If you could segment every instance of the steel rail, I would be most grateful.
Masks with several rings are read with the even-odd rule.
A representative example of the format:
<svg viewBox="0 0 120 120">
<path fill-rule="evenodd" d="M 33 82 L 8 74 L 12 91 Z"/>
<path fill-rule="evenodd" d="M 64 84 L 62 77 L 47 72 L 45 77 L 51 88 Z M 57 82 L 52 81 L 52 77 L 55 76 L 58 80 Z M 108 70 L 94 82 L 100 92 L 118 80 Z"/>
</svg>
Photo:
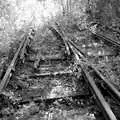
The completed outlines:
<svg viewBox="0 0 120 120">
<path fill-rule="evenodd" d="M 71 46 L 74 46 L 75 47 L 78 52 L 79 50 L 79 56 L 80 54 L 81 58 L 86 58 L 86 57 L 85 53 L 81 51 L 78 47 L 77 45 L 76 47 L 76 45 L 73 41 L 69 39 L 69 40 L 64 39 L 64 43 L 66 43 L 68 48 L 69 47 L 70 47 L 69 43 L 73 45 Z M 63 32 L 57 22 L 56 25 L 59 32 L 63 37 L 64 38 L 65 37 L 65 33 L 63 33 Z M 73 35 L 72 37 L 74 38 Z M 69 51 L 70 51 L 70 50 L 69 49 Z"/>
<path fill-rule="evenodd" d="M 20 55 L 20 59 L 23 60 L 24 59 L 24 55 L 26 50 L 26 46 L 30 44 L 31 41 L 35 35 L 35 30 L 33 28 L 30 33 L 29 31 L 29 35 L 25 38 L 27 39 L 24 44 L 21 51 Z"/>
<path fill-rule="evenodd" d="M 105 116 L 106 120 L 117 120 L 117 119 L 111 109 L 107 102 L 105 100 L 102 94 L 99 89 L 95 83 L 93 79 L 89 74 L 89 72 L 87 72 L 86 68 L 86 64 L 82 62 L 81 62 L 80 58 L 82 57 L 79 57 L 79 51 L 74 49 L 77 49 L 73 47 L 75 46 L 72 46 L 69 42 L 69 45 L 73 52 L 77 60 L 81 66 L 84 76 L 86 79 L 85 78 L 86 82 L 91 86 L 89 86 L 92 91 L 93 94 L 95 94 L 95 98 L 97 98 L 96 101 L 101 109 L 104 116 Z"/>
<path fill-rule="evenodd" d="M 108 82 L 111 80 L 106 80 L 106 79 L 99 71 L 95 66 L 91 65 L 91 66 L 97 74 L 101 79 L 102 81 L 103 79 L 103 81 L 107 86 L 112 93 L 113 95 L 114 93 L 114 97 L 116 98 L 116 100 L 120 101 L 120 93 L 115 87 L 112 83 Z"/>
<path fill-rule="evenodd" d="M 112 25 L 110 28 L 109 26 L 98 23 L 93 23 L 96 24 L 97 24 L 100 30 L 101 29 L 102 31 L 101 27 L 107 30 L 118 33 L 119 35 L 120 33 L 120 31 L 116 29 L 112 28 Z"/>
<path fill-rule="evenodd" d="M 9 66 L 8 67 L 4 76 L 0 83 L 0 94 L 1 94 L 3 90 L 7 85 L 11 76 L 12 76 L 12 71 L 13 71 L 17 61 L 18 56 L 19 56 L 22 49 L 24 45 L 28 39 L 26 39 L 27 35 L 28 34 L 23 34 L 21 38 L 19 39 L 23 39 L 22 40 L 19 47 L 16 52 Z"/>
<path fill-rule="evenodd" d="M 66 44 L 66 40 L 63 38 L 63 34 L 62 34 L 57 30 L 53 27 L 51 26 L 47 27 L 52 31 L 55 36 L 56 34 L 57 39 L 62 40 L 64 44 L 68 55 L 70 55 L 70 51 L 67 43 Z"/>
<path fill-rule="evenodd" d="M 79 55 L 83 58 L 85 59 L 86 57 L 86 55 L 77 47 L 73 41 L 69 40 L 69 43 L 72 44 L 73 47 L 78 51 L 79 51 Z"/>
<path fill-rule="evenodd" d="M 23 47 L 22 47 L 21 54 L 20 54 L 20 58 L 21 60 L 24 59 L 24 53 L 25 53 L 25 50 L 28 43 L 30 40 L 28 39 L 28 37 L 26 38 L 27 40 L 24 43 Z M 29 40 L 29 41 L 28 40 Z"/>
<path fill-rule="evenodd" d="M 99 39 L 104 41 L 104 42 L 108 41 L 107 42 L 112 44 L 119 48 L 120 48 L 120 43 L 112 39 L 98 33 L 93 33 L 92 31 L 93 36 L 94 35 Z"/>
<path fill-rule="evenodd" d="M 98 104 L 100 108 L 102 107 L 102 110 L 101 108 L 103 115 L 105 116 L 106 120 L 117 120 L 116 116 L 115 116 L 110 107 L 108 103 L 107 103 L 99 89 L 95 83 L 93 78 L 91 77 L 86 69 L 86 66 L 82 64 L 81 66 L 85 79 L 87 83 L 88 81 L 88 84 L 92 87 L 90 87 L 93 93 L 93 95 L 94 93 Z"/>
</svg>

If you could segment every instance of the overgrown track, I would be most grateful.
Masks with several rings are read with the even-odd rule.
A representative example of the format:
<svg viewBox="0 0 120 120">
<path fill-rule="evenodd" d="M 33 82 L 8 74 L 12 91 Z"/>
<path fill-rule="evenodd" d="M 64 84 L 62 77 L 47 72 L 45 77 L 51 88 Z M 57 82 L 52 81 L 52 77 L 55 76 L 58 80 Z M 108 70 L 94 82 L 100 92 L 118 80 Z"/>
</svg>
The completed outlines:
<svg viewBox="0 0 120 120">
<path fill-rule="evenodd" d="M 8 68 L 7 69 L 5 74 L 3 78 L 0 83 L 0 95 L 3 90 L 7 85 L 12 75 L 12 74 L 15 70 L 15 66 L 19 57 L 21 57 L 19 58 L 23 60 L 24 59 L 24 55 L 26 46 L 30 43 L 31 38 L 27 36 L 29 35 L 26 34 L 23 34 L 20 39 L 21 39 L 21 41 L 20 45 L 15 54 L 12 61 L 11 62 Z M 32 34 L 34 33 L 30 33 L 30 35 L 32 38 L 33 36 L 31 36 Z"/>
<path fill-rule="evenodd" d="M 116 90 L 114 86 L 108 82 L 106 82 L 108 80 L 102 79 L 103 78 L 103 75 L 102 78 L 101 77 L 100 73 L 99 75 L 98 72 L 98 70 L 87 62 L 87 59 L 84 64 L 84 62 L 82 62 L 82 59 L 85 60 L 85 56 L 83 59 L 83 56 L 78 56 L 80 55 L 80 51 L 79 51 L 74 47 L 75 45 L 73 46 L 69 41 L 69 44 L 71 48 L 74 53 L 74 54 L 76 57 L 76 58 L 80 65 L 82 69 L 84 77 L 86 81 L 89 85 L 90 89 L 91 89 L 93 94 L 95 95 L 95 99 L 103 113 L 106 119 L 107 120 L 117 120 L 117 119 L 111 109 L 109 105 L 108 104 L 100 91 L 100 90 L 97 86 L 94 80 L 96 78 L 92 78 L 94 77 L 89 74 L 91 74 L 90 72 L 92 71 L 89 71 L 88 67 L 91 67 L 93 71 L 92 72 L 94 71 L 96 74 L 96 71 L 98 75 L 103 81 L 105 81 L 106 84 L 108 84 L 106 85 L 110 87 L 110 91 L 111 90 L 115 93 L 117 93 L 116 97 L 119 98 L 120 92 Z M 114 88 L 114 92 L 113 90 Z"/>
<path fill-rule="evenodd" d="M 111 80 L 106 80 L 104 76 L 98 71 L 101 69 L 98 68 L 93 64 L 89 62 L 86 58 L 86 57 L 83 52 L 79 49 L 77 47 L 73 42 L 69 40 L 69 44 L 71 47 L 75 52 L 73 53 L 77 52 L 77 53 L 81 59 L 80 60 L 80 61 L 84 61 L 84 65 L 85 64 L 91 67 L 96 73 L 104 82 L 105 83 L 107 88 L 114 94 L 114 98 L 115 96 L 118 101 L 120 100 L 120 92 L 116 89 L 112 83 L 108 82 L 109 81 Z M 109 42 L 111 40 L 110 38 Z M 116 44 L 119 45 L 119 44 L 120 43 Z M 105 37 L 104 39 L 106 40 Z"/>
<path fill-rule="evenodd" d="M 65 33 L 61 30 L 59 25 L 56 22 L 56 28 L 49 26 L 48 29 L 52 32 L 48 36 L 49 38 L 51 34 L 56 37 L 51 41 L 46 39 L 42 41 L 42 39 L 34 42 L 34 38 L 35 34 L 33 30 L 30 35 L 26 35 L 22 37 L 23 40 L 20 45 L 17 51 L 0 84 L 0 93 L 8 97 L 11 103 L 12 101 L 12 106 L 18 113 L 17 109 L 22 109 L 25 105 L 30 104 L 30 105 L 34 103 L 34 107 L 37 107 L 37 111 L 35 108 L 35 113 L 41 118 L 39 115 L 45 116 L 47 112 L 51 112 L 53 118 L 47 116 L 47 119 L 51 119 L 55 118 L 54 112 L 57 105 L 57 109 L 63 110 L 62 114 L 66 117 L 68 113 L 66 111 L 66 115 L 64 115 L 63 111 L 74 110 L 78 112 L 74 112 L 78 114 L 79 108 L 82 108 L 82 101 L 88 102 L 92 99 L 92 103 L 89 102 L 89 105 L 92 106 L 93 104 L 99 106 L 99 114 L 105 116 L 101 119 L 112 120 L 116 120 L 120 117 L 111 109 L 111 107 L 105 97 L 107 95 L 108 99 L 112 99 L 116 101 L 119 106 L 120 92 L 102 75 L 97 67 L 87 60 L 87 56 L 74 42 L 65 38 Z M 114 41 L 109 41 L 113 44 L 119 47 L 118 43 Z M 12 91 L 13 95 L 6 93 L 5 88 L 8 91 Z M 96 36 L 102 39 L 107 39 L 98 35 Z M 109 88 L 104 95 L 105 88 Z M 52 111 L 50 111 L 52 105 L 56 105 L 52 109 Z M 44 113 L 40 113 L 40 111 L 44 111 Z M 55 114 L 59 115 L 59 114 L 55 111 Z M 31 115 L 26 116 L 29 118 Z M 95 99 L 96 103 L 93 103 Z M 95 109 L 93 113 L 97 111 Z M 28 46 L 29 50 L 26 49 Z M 22 115 L 19 118 L 21 119 Z M 31 44 L 31 46 L 28 45 Z"/>
</svg>

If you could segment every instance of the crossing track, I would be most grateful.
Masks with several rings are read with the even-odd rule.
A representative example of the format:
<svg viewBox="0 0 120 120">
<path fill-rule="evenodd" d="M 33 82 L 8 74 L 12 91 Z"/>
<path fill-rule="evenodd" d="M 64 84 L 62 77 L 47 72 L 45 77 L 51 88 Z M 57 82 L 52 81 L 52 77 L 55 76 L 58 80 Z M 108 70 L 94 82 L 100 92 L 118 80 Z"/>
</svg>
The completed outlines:
<svg viewBox="0 0 120 120">
<path fill-rule="evenodd" d="M 67 45 L 71 48 L 69 48 L 72 52 L 72 54 L 73 52 L 76 59 L 76 63 L 77 61 L 78 63 L 81 67 L 83 74 L 84 77 L 86 81 L 89 85 L 89 86 L 92 91 L 92 92 L 95 96 L 96 101 L 101 109 L 102 109 L 102 111 L 106 119 L 107 120 L 117 120 L 117 119 L 114 114 L 109 105 L 106 101 L 99 88 L 98 88 L 94 79 L 95 79 L 94 76 L 91 76 L 91 70 L 87 69 L 90 67 L 92 69 L 92 73 L 94 71 L 95 75 L 96 74 L 98 75 L 95 77 L 99 77 L 104 83 L 106 88 L 108 88 L 114 98 L 118 101 L 120 100 L 120 92 L 107 80 L 106 79 L 99 71 L 100 70 L 88 61 L 85 55 L 82 51 L 83 50 L 80 50 L 74 42 L 70 40 L 66 41 L 65 41 Z M 120 47 L 120 44 L 117 42 L 113 40 L 99 34 L 92 33 L 99 39 L 102 39 L 103 41 L 108 42 L 112 44 L 112 46 L 119 47 Z"/>
<path fill-rule="evenodd" d="M 85 64 L 81 62 L 78 64 L 80 64 L 83 72 L 83 74 L 87 83 L 88 83 L 90 88 L 93 92 L 94 96 L 95 94 L 95 98 L 97 101 L 99 106 L 102 110 L 104 115 L 105 115 L 106 119 L 111 120 L 117 120 L 114 114 L 105 100 L 102 94 L 96 85 L 93 78 L 92 78 L 87 70 L 87 68 Z M 80 62 L 81 60 L 77 58 L 79 58 L 82 56 L 79 57 L 79 53 L 75 53 L 78 51 L 74 49 L 76 48 L 73 48 L 70 43 L 69 44 L 71 47 L 71 49 L 73 49 L 73 51 L 76 57 Z"/>
</svg>

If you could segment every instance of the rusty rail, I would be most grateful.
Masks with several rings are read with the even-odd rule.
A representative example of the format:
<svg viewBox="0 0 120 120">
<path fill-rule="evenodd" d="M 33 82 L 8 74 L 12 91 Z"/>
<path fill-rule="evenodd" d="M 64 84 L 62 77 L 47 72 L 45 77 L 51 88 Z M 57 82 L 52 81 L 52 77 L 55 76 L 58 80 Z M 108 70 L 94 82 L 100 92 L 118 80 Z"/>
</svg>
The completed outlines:
<svg viewBox="0 0 120 120">
<path fill-rule="evenodd" d="M 28 34 L 30 35 L 25 38 L 28 40 L 25 41 L 20 53 L 20 60 L 22 60 L 24 64 L 24 56 L 26 51 L 26 47 L 31 41 L 35 35 L 35 33 L 32 29 L 31 33 Z"/>
<path fill-rule="evenodd" d="M 105 41 L 103 42 L 107 42 L 110 43 L 116 47 L 120 48 L 120 43 L 112 39 L 98 33 L 93 33 L 92 31 L 93 36 L 94 35 L 99 39 Z"/>
<path fill-rule="evenodd" d="M 57 29 L 51 26 L 49 28 L 57 38 L 57 39 L 62 40 L 63 43 L 64 43 L 66 50 L 67 54 L 70 55 L 70 51 L 68 45 L 65 39 L 64 36 L 63 36 L 64 34 L 62 32 L 60 28 L 58 28 L 58 26 L 57 26 Z M 59 29 L 57 30 L 57 29 Z M 56 23 L 57 24 L 57 23 Z"/>
<path fill-rule="evenodd" d="M 1 94 L 3 90 L 7 85 L 11 76 L 12 76 L 12 71 L 14 71 L 16 63 L 20 54 L 21 55 L 23 56 L 25 48 L 27 44 L 28 39 L 27 38 L 27 34 L 24 35 L 24 33 L 20 39 L 22 40 L 19 47 L 16 52 L 9 66 L 8 67 L 4 76 L 0 83 L 0 94 Z M 21 50 L 24 49 L 23 51 Z"/>
<path fill-rule="evenodd" d="M 78 51 L 78 53 L 81 57 L 85 59 L 86 55 L 77 47 L 79 46 L 75 46 L 77 45 L 72 41 L 70 39 L 68 45 L 69 43 L 76 49 L 74 50 Z"/>
<path fill-rule="evenodd" d="M 82 70 L 86 81 L 90 86 L 91 91 L 92 89 L 93 94 L 95 94 L 95 97 L 100 108 L 101 108 L 102 112 L 106 119 L 107 120 L 117 120 L 117 119 L 111 109 L 108 103 L 107 103 L 99 89 L 95 83 L 93 78 L 88 74 L 90 73 L 86 70 L 86 66 L 85 65 L 81 65 Z"/>
<path fill-rule="evenodd" d="M 112 92 L 113 95 L 114 93 L 114 97 L 116 98 L 116 100 L 120 101 L 120 93 L 115 87 L 112 83 L 108 82 L 111 80 L 106 80 L 105 78 L 99 71 L 96 67 L 92 65 L 91 67 L 93 68 L 93 69 L 101 79 L 102 81 L 103 79 L 103 82 L 107 85 L 108 89 Z"/>
</svg>

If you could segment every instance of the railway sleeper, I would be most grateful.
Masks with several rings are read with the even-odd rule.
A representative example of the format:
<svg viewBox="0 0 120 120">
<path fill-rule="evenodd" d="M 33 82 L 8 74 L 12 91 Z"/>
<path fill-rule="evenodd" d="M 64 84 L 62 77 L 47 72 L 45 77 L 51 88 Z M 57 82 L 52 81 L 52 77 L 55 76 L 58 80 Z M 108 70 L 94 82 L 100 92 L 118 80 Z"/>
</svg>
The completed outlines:
<svg viewBox="0 0 120 120">
<path fill-rule="evenodd" d="M 71 98 L 74 99 L 78 99 L 82 102 L 83 100 L 88 99 L 90 100 L 91 98 L 91 102 L 93 98 L 92 98 L 90 94 L 75 94 L 77 95 L 73 95 L 61 97 L 49 98 L 42 98 L 38 96 L 37 97 L 33 97 L 28 99 L 24 99 L 20 100 L 15 103 L 16 105 L 20 105 L 32 102 L 33 101 L 37 103 L 41 103 L 42 102 L 51 104 L 49 103 L 52 103 L 57 100 L 59 101 L 60 100 L 61 101 L 66 99 L 66 100 Z M 82 105 L 82 103 L 80 104 Z"/>
<path fill-rule="evenodd" d="M 51 76 L 64 75 L 72 74 L 74 73 L 70 70 L 66 71 L 62 71 L 52 72 L 47 72 L 39 74 L 37 74 L 29 76 L 29 78 L 33 78 L 42 77 Z"/>
</svg>

